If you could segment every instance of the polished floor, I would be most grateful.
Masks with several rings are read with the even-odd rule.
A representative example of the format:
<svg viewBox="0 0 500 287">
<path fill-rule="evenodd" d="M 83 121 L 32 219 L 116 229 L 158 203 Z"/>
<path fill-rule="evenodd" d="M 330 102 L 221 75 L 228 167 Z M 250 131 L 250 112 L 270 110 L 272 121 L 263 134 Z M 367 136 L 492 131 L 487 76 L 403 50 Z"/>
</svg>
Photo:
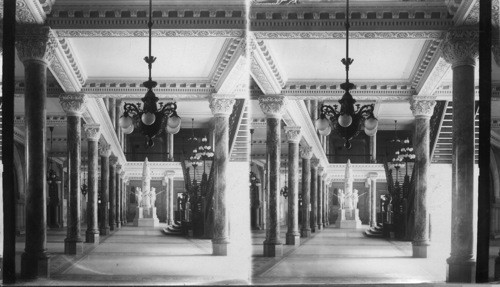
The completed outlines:
<svg viewBox="0 0 500 287">
<path fill-rule="evenodd" d="M 262 256 L 263 248 L 262 243 L 265 238 L 265 231 L 253 231 L 253 276 L 252 283 L 257 284 L 383 284 L 403 284 L 424 283 L 437 284 L 445 282 L 446 266 L 442 258 L 415 259 L 411 257 L 411 243 L 380 239 L 368 238 L 363 235 L 363 229 L 353 230 L 341 230 L 330 226 L 325 229 L 316 233 L 310 238 L 302 241 L 301 246 L 293 247 L 284 245 L 284 256 L 280 258 L 266 258 Z M 281 237 L 284 241 L 286 229 L 282 228 Z"/>
<path fill-rule="evenodd" d="M 100 245 L 84 244 L 84 254 L 77 256 L 67 256 L 63 254 L 64 248 L 65 229 L 49 230 L 47 244 L 48 251 L 52 254 L 51 261 L 51 278 L 29 282 L 25 281 L 18 282 L 24 285 L 166 285 L 198 285 L 249 284 L 249 266 L 237 256 L 224 257 L 211 255 L 212 251 L 211 240 L 206 240 L 164 235 L 159 228 L 144 228 L 134 227 L 129 225 L 121 228 L 110 235 L 102 239 Z M 24 248 L 24 241 L 21 237 L 16 247 L 17 259 L 17 273 L 20 269 L 20 256 Z"/>
</svg>

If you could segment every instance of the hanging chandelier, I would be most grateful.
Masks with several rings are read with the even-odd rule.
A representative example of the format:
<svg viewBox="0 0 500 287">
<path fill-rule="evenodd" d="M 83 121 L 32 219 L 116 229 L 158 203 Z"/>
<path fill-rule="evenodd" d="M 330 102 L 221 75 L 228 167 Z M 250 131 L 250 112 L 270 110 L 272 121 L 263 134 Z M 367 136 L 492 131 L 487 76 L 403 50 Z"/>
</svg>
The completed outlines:
<svg viewBox="0 0 500 287">
<path fill-rule="evenodd" d="M 339 101 L 340 109 L 338 105 L 321 105 L 319 118 L 315 121 L 315 126 L 320 135 L 327 136 L 331 133 L 332 127 L 345 141 L 344 146 L 350 150 L 352 146 L 350 141 L 359 134 L 360 129 L 364 126 L 365 133 L 369 136 L 375 135 L 377 131 L 378 121 L 373 114 L 374 108 L 374 104 L 366 105 L 355 104 L 356 101 L 349 91 L 355 88 L 354 84 L 349 82 L 349 66 L 353 63 L 353 59 L 349 58 L 349 30 L 350 26 L 349 21 L 349 0 L 346 0 L 346 20 L 345 24 L 346 30 L 346 57 L 340 61 L 345 65 L 346 77 L 346 81 L 339 86 L 346 92 Z"/>
<path fill-rule="evenodd" d="M 47 176 L 47 182 L 48 184 L 59 183 L 61 182 L 61 180 L 57 175 L 53 168 L 53 161 L 51 155 L 50 157 L 49 170 Z M 50 147 L 50 154 L 52 154 L 53 149 L 53 132 L 54 128 L 52 125 L 49 129 L 51 134 Z"/>
<path fill-rule="evenodd" d="M 157 82 L 153 81 L 151 75 L 152 65 L 156 59 L 156 57 L 151 56 L 151 47 L 152 37 L 151 32 L 153 24 L 152 19 L 152 0 L 149 0 L 149 20 L 148 24 L 149 32 L 149 55 L 143 59 L 148 64 L 149 76 L 148 81 L 142 83 L 148 90 L 142 99 L 143 107 L 141 107 L 141 103 L 134 104 L 130 103 L 124 103 L 124 111 L 119 120 L 119 124 L 122 129 L 124 134 L 130 134 L 135 130 L 141 132 L 146 136 L 146 146 L 150 148 L 155 145 L 153 139 L 164 131 L 171 134 L 175 134 L 179 132 L 181 124 L 181 119 L 177 114 L 177 105 L 173 102 L 164 103 L 160 102 L 158 107 L 159 98 L 155 94 L 152 89 L 157 86 Z"/>
</svg>

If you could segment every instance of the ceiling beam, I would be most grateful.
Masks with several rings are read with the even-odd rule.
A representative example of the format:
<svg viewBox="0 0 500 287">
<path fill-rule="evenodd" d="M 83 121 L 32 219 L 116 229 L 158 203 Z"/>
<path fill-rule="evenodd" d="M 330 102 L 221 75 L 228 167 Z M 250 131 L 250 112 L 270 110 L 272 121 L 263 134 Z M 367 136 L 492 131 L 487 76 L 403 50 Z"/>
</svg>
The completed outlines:
<svg viewBox="0 0 500 287">
<path fill-rule="evenodd" d="M 65 38 L 57 38 L 52 29 L 51 33 L 55 39 L 54 59 L 50 63 L 49 69 L 57 81 L 64 92 L 79 92 L 85 83 L 87 77 L 76 55 L 73 51 L 71 44 Z"/>
<path fill-rule="evenodd" d="M 265 94 L 280 94 L 282 89 L 285 85 L 286 79 L 270 51 L 262 40 L 257 40 L 251 33 L 249 37 L 251 53 L 250 72 L 251 76 L 260 88 L 261 91 Z"/>
<path fill-rule="evenodd" d="M 232 95 L 235 94 L 240 84 L 244 82 L 248 81 L 246 69 L 246 61 L 245 52 L 246 42 L 244 38 L 235 38 L 230 40 L 230 42 L 219 62 L 215 73 L 212 79 L 211 84 L 215 89 L 218 94 L 228 94 Z"/>
</svg>

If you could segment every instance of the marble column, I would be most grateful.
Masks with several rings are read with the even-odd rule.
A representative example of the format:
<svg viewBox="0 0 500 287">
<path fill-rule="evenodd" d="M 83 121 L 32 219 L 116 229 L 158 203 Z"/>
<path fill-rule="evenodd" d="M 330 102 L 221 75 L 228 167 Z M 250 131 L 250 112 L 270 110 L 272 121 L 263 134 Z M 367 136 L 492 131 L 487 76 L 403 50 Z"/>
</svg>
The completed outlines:
<svg viewBox="0 0 500 287">
<path fill-rule="evenodd" d="M 26 194 L 26 236 L 25 249 L 21 257 L 21 278 L 49 277 L 49 257 L 46 250 L 47 215 L 46 210 L 47 203 L 46 176 L 46 121 L 47 69 L 53 57 L 55 40 L 52 35 L 49 27 L 18 27 L 18 32 L 16 46 L 19 57 L 24 64 L 25 84 L 24 106 L 25 112 L 25 138 Z"/>
<path fill-rule="evenodd" d="M 128 199 L 128 181 L 129 181 L 128 177 L 124 176 L 123 177 L 122 182 L 123 186 L 122 199 L 122 209 L 121 207 L 122 213 L 121 211 L 122 217 L 122 226 L 126 226 L 127 224 L 127 219 Z"/>
<path fill-rule="evenodd" d="M 214 117 L 214 136 L 215 140 L 214 145 L 214 195 L 213 200 L 214 220 L 212 244 L 213 251 L 213 255 L 228 256 L 229 234 L 229 221 L 226 180 L 227 178 L 227 168 L 229 161 L 229 117 L 233 109 L 235 101 L 234 97 L 221 95 L 212 95 L 210 99 L 210 108 Z"/>
<path fill-rule="evenodd" d="M 376 147 L 376 143 L 377 133 L 373 134 L 375 135 L 369 137 L 370 139 L 370 162 L 373 163 L 377 163 L 377 157 L 376 152 L 377 148 Z"/>
<path fill-rule="evenodd" d="M 310 100 L 304 100 L 305 105 L 308 112 L 310 113 Z"/>
<path fill-rule="evenodd" d="M 86 243 L 92 243 L 99 244 L 98 214 L 98 159 L 99 155 L 98 148 L 98 141 L 100 137 L 100 124 L 85 124 L 84 129 L 88 142 L 88 188 L 87 217 Z"/>
<path fill-rule="evenodd" d="M 323 185 L 323 176 L 324 168 L 321 166 L 318 167 L 317 184 L 317 229 L 322 231 L 323 227 L 323 190 L 324 192 Z"/>
<path fill-rule="evenodd" d="M 174 160 L 174 135 L 172 134 L 167 133 L 167 138 L 168 156 L 168 161 L 173 162 Z"/>
<path fill-rule="evenodd" d="M 331 179 L 329 179 L 326 184 L 325 195 L 325 226 L 329 226 L 330 224 L 329 220 L 330 202 L 330 195 Z"/>
<path fill-rule="evenodd" d="M 162 217 L 166 218 L 165 219 L 165 222 L 168 223 L 168 214 L 169 200 L 168 181 L 168 177 L 165 176 L 162 180 L 162 184 L 163 192 L 161 197 L 159 198 L 164 202 L 162 203 L 163 207 L 161 213 Z"/>
<path fill-rule="evenodd" d="M 299 142 L 301 138 L 300 127 L 296 126 L 292 127 L 285 127 L 286 136 L 289 144 L 288 155 L 288 189 L 289 187 L 288 196 L 288 229 L 286 235 L 286 245 L 300 245 L 300 238 L 298 218 L 298 198 L 299 190 L 298 186 L 299 174 Z"/>
<path fill-rule="evenodd" d="M 378 173 L 374 172 L 370 173 L 369 172 L 370 184 L 370 212 L 371 210 L 370 217 L 370 222 L 369 226 L 373 228 L 377 226 L 377 216 L 376 207 L 377 199 L 376 184 L 376 180 L 378 177 Z"/>
<path fill-rule="evenodd" d="M 169 203 L 167 212 L 167 216 L 168 220 L 167 221 L 168 225 L 173 225 L 175 220 L 174 209 L 174 204 L 175 200 L 174 193 L 174 180 L 175 172 L 173 171 L 169 171 L 167 172 L 168 180 L 168 191 Z"/>
<path fill-rule="evenodd" d="M 311 180 L 311 159 L 313 154 L 312 151 L 312 147 L 305 146 L 300 148 L 300 155 L 302 159 L 302 215 L 303 213 L 302 220 L 301 237 L 306 238 L 311 235 L 310 220 L 310 202 Z"/>
<path fill-rule="evenodd" d="M 280 164 L 281 142 L 281 123 L 282 117 L 286 104 L 286 98 L 281 95 L 274 95 L 270 96 L 263 96 L 259 97 L 259 106 L 266 116 L 267 128 L 266 147 L 268 159 L 269 173 L 268 179 L 269 181 L 269 194 L 268 217 L 268 227 L 264 243 L 264 257 L 277 257 L 282 256 L 283 246 L 280 237 L 279 210 L 280 190 L 279 182 L 280 178 Z"/>
<path fill-rule="evenodd" d="M 99 151 L 101 159 L 101 203 L 99 208 L 101 208 L 101 220 L 99 223 L 99 231 L 101 236 L 109 235 L 110 231 L 109 222 L 109 178 L 110 173 L 109 168 L 110 164 L 109 164 L 111 152 L 110 145 L 104 142 L 100 142 Z"/>
<path fill-rule="evenodd" d="M 68 218 L 67 236 L 65 240 L 65 254 L 81 254 L 83 251 L 83 244 L 81 236 L 81 194 L 80 190 L 81 186 L 80 176 L 81 170 L 81 124 L 82 114 L 85 108 L 86 98 L 84 94 L 76 93 L 72 94 L 64 94 L 60 96 L 60 103 L 67 115 L 67 142 L 68 164 L 69 183 Z"/>
<path fill-rule="evenodd" d="M 109 116 L 111 120 L 113 128 L 116 124 L 116 99 L 114 98 L 109 98 L 109 104 L 108 108 Z"/>
<path fill-rule="evenodd" d="M 116 165 L 115 184 L 115 225 L 117 229 L 121 229 L 121 199 L 120 201 L 121 195 L 121 179 L 122 165 L 118 164 Z"/>
<path fill-rule="evenodd" d="M 427 210 L 428 203 L 427 196 L 427 191 L 428 171 L 430 163 L 430 119 L 433 113 L 436 102 L 433 100 L 422 100 L 415 96 L 411 100 L 411 109 L 415 118 L 415 127 L 413 139 L 414 152 L 415 156 L 414 172 L 415 180 L 415 192 L 414 209 L 415 215 L 413 239 L 412 243 L 413 249 L 413 257 L 420 258 L 427 258 L 427 248 L 430 244 L 429 239 L 429 214 Z"/>
<path fill-rule="evenodd" d="M 474 69 L 478 52 L 478 35 L 477 30 L 469 30 L 465 28 L 455 28 L 447 33 L 442 47 L 444 59 L 452 65 L 453 75 L 453 89 L 452 98 L 453 102 L 452 155 L 452 169 L 453 173 L 452 188 L 452 207 L 451 256 L 447 259 L 448 266 L 447 281 L 470 283 L 475 281 L 475 266 L 476 262 L 474 253 L 473 242 L 474 233 L 473 228 L 474 174 L 474 134 L 475 100 Z"/>
<path fill-rule="evenodd" d="M 310 113 L 311 119 L 314 125 L 315 122 L 318 118 L 318 101 L 316 100 L 310 100 Z"/>
<path fill-rule="evenodd" d="M 109 226 L 111 231 L 115 230 L 116 224 L 115 220 L 116 216 L 116 207 L 115 209 L 116 201 L 116 175 L 117 157 L 113 156 L 110 156 L 109 159 Z"/>
<path fill-rule="evenodd" d="M 317 183 L 318 183 L 317 177 L 318 173 L 319 159 L 315 158 L 311 159 L 311 189 L 310 196 L 311 212 L 310 223 L 311 228 L 311 232 L 316 232 L 317 230 L 317 199 L 318 187 Z"/>
</svg>

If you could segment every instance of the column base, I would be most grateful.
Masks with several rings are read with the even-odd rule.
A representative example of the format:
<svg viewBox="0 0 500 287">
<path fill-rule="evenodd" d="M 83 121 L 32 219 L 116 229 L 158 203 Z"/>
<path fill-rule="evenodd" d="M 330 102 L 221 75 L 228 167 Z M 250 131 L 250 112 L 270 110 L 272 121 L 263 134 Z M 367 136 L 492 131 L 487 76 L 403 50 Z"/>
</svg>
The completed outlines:
<svg viewBox="0 0 500 287">
<path fill-rule="evenodd" d="M 312 233 L 315 233 L 317 228 L 317 227 L 318 226 L 314 225 L 310 227 L 312 228 L 310 229 Z"/>
<path fill-rule="evenodd" d="M 302 229 L 301 232 L 301 236 L 302 238 L 306 238 L 311 236 L 311 229 L 309 228 L 305 229 Z"/>
<path fill-rule="evenodd" d="M 464 260 L 448 258 L 447 261 L 448 264 L 447 269 L 447 273 L 446 282 L 474 283 L 475 282 L 476 264 L 475 260 L 471 259 L 464 259 Z"/>
<path fill-rule="evenodd" d="M 50 266 L 50 257 L 45 253 L 40 254 L 36 254 L 28 253 L 24 252 L 21 256 L 21 278 L 26 279 L 35 279 L 40 277 L 45 278 L 50 278 L 50 272 L 49 274 Z"/>
<path fill-rule="evenodd" d="M 427 243 L 420 243 L 412 242 L 412 257 L 415 258 L 428 258 L 427 251 L 429 244 Z"/>
<path fill-rule="evenodd" d="M 116 222 L 116 228 L 119 229 L 121 228 L 121 222 Z"/>
<path fill-rule="evenodd" d="M 228 254 L 229 240 L 226 238 L 222 238 L 220 239 L 213 239 L 212 242 L 212 248 L 213 250 L 212 255 L 217 256 L 227 256 Z"/>
<path fill-rule="evenodd" d="M 99 230 L 99 234 L 102 236 L 105 236 L 110 234 L 110 228 L 108 227 L 104 228 L 102 228 Z"/>
<path fill-rule="evenodd" d="M 99 232 L 97 230 L 93 230 L 91 231 L 87 231 L 86 234 L 86 243 L 90 243 L 99 244 Z"/>
<path fill-rule="evenodd" d="M 283 245 L 281 242 L 277 243 L 269 243 L 265 241 L 264 241 L 263 245 L 264 249 L 264 253 L 263 256 L 266 257 L 279 257 L 283 256 Z"/>
<path fill-rule="evenodd" d="M 287 232 L 286 237 L 286 245 L 300 246 L 300 236 L 297 231 L 297 233 L 288 234 Z"/>
<path fill-rule="evenodd" d="M 319 223 L 321 224 L 318 224 L 317 228 L 319 232 L 320 231 L 323 229 L 323 224 Z"/>
<path fill-rule="evenodd" d="M 114 224 L 110 224 L 109 229 L 110 231 L 114 231 L 115 229 L 115 225 Z"/>
<path fill-rule="evenodd" d="M 69 255 L 73 255 L 82 254 L 83 252 L 83 242 L 79 239 L 70 239 L 66 238 L 64 242 L 65 243 L 64 248 L 64 253 Z"/>
</svg>

